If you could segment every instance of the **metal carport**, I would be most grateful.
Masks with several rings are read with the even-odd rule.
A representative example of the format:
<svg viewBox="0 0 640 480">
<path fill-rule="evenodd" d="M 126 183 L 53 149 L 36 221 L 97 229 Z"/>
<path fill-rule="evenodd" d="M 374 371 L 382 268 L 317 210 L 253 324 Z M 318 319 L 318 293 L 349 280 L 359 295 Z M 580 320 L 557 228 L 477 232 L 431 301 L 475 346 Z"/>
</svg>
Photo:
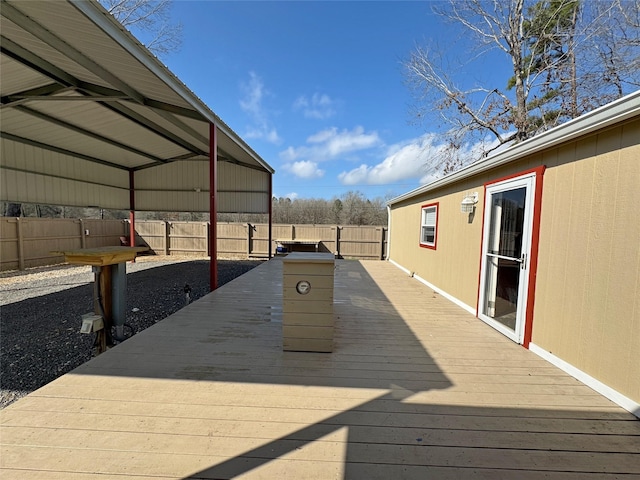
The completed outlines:
<svg viewBox="0 0 640 480">
<path fill-rule="evenodd" d="M 211 212 L 211 289 L 217 287 L 216 250 L 216 212 L 268 213 L 271 225 L 272 168 L 192 92 L 95 1 L 2 1 L 0 7 L 1 61 L 0 66 L 1 124 L 0 201 L 130 210 L 132 234 L 135 228 L 135 211 Z"/>
</svg>

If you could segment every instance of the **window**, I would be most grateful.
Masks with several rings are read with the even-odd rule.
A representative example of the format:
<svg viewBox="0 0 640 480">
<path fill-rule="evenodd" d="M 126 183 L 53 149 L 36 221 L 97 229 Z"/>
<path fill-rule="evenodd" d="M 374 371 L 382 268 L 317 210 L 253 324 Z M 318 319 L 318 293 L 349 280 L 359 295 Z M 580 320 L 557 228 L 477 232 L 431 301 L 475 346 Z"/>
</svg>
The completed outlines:
<svg viewBox="0 0 640 480">
<path fill-rule="evenodd" d="M 422 206 L 421 213 L 422 216 L 421 221 L 420 246 L 426 248 L 436 249 L 437 233 L 438 209 L 438 203 Z"/>
</svg>

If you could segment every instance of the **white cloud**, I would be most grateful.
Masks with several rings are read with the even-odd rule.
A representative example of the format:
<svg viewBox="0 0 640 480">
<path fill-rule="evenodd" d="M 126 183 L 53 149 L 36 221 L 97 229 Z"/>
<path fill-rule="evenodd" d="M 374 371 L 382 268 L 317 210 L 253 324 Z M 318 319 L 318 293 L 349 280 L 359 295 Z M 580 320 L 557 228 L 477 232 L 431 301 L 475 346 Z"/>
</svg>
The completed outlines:
<svg viewBox="0 0 640 480">
<path fill-rule="evenodd" d="M 293 109 L 296 111 L 301 110 L 306 118 L 321 119 L 327 119 L 336 114 L 336 102 L 330 98 L 327 94 L 314 93 L 311 97 L 301 96 L 296 99 L 293 105 Z"/>
<path fill-rule="evenodd" d="M 337 176 L 343 185 L 353 185 L 360 184 L 381 185 L 394 183 L 410 179 L 418 179 L 420 184 L 427 184 L 442 176 L 436 164 L 447 148 L 446 144 L 439 140 L 438 136 L 434 134 L 426 134 L 421 137 L 393 145 L 389 148 L 383 161 L 375 165 L 362 164 L 358 167 L 348 171 L 344 171 Z M 459 153 L 460 157 L 468 159 L 467 164 L 476 159 L 480 158 L 483 151 L 487 149 L 488 142 L 481 141 L 472 145 L 464 144 Z"/>
<path fill-rule="evenodd" d="M 346 154 L 369 149 L 383 144 L 376 131 L 366 133 L 363 127 L 359 126 L 350 131 L 346 130 L 339 131 L 334 127 L 321 131 L 307 138 L 307 145 L 298 147 L 289 147 L 280 153 L 280 157 L 287 162 L 300 161 L 305 161 L 320 162 L 335 159 Z"/>
<path fill-rule="evenodd" d="M 307 140 L 308 143 L 319 143 L 328 142 L 336 136 L 337 131 L 338 130 L 334 127 L 328 129 L 322 130 L 308 137 Z M 356 131 L 360 127 L 356 127 Z"/>
<path fill-rule="evenodd" d="M 429 158 L 435 154 L 440 147 L 433 144 L 434 135 L 428 134 L 404 143 L 394 145 L 389 148 L 385 159 L 378 164 L 372 166 L 364 164 L 347 172 L 343 172 L 338 175 L 340 182 L 345 185 L 366 184 L 378 185 L 392 183 L 409 179 L 414 179 L 428 176 L 425 166 L 428 162 Z"/>
<path fill-rule="evenodd" d="M 289 198 L 289 199 L 293 200 L 299 197 L 299 194 L 295 192 L 291 192 L 287 194 L 286 193 L 285 198 Z"/>
<path fill-rule="evenodd" d="M 248 126 L 244 137 L 251 139 L 261 139 L 274 144 L 280 144 L 281 140 L 275 128 L 269 118 L 269 113 L 263 104 L 264 97 L 271 95 L 265 88 L 262 79 L 254 72 L 249 72 L 249 81 L 241 83 L 240 87 L 244 95 L 240 102 L 240 107 L 249 117 L 252 123 Z"/>
<path fill-rule="evenodd" d="M 276 145 L 281 143 L 281 140 L 275 128 L 270 129 L 266 127 L 262 128 L 254 126 L 255 127 L 248 127 L 245 133 L 244 137 L 251 139 L 263 139 L 270 143 L 276 144 Z"/>
<path fill-rule="evenodd" d="M 306 179 L 319 178 L 324 175 L 325 171 L 319 168 L 317 163 L 312 161 L 296 161 L 298 162 L 288 163 L 283 165 L 283 168 L 291 173 L 297 177 Z"/>
<path fill-rule="evenodd" d="M 244 99 L 240 100 L 241 108 L 246 112 L 254 116 L 262 116 L 262 100 L 265 93 L 263 83 L 260 77 L 259 77 L 253 72 L 249 72 L 250 78 L 248 83 L 242 83 L 241 87 L 245 94 Z"/>
</svg>

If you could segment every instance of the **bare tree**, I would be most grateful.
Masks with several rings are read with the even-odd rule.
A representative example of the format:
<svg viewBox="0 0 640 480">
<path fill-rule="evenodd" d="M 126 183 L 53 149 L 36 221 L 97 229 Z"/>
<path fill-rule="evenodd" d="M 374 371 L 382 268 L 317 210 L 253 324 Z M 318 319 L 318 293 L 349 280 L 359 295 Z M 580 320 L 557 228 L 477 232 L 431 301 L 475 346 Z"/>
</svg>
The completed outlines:
<svg viewBox="0 0 640 480">
<path fill-rule="evenodd" d="M 466 161 L 464 144 L 497 140 L 481 150 L 487 152 L 499 145 L 526 136 L 526 104 L 527 96 L 523 31 L 524 15 L 524 0 L 515 0 L 503 2 L 496 0 L 489 4 L 479 0 L 469 0 L 457 1 L 451 0 L 446 9 L 434 9 L 445 21 L 470 33 L 476 42 L 473 56 L 481 56 L 492 50 L 499 49 L 511 60 L 513 67 L 512 85 L 515 89 L 515 99 L 493 86 L 476 85 L 465 89 L 458 86 L 449 72 L 460 69 L 450 65 L 453 60 L 446 56 L 439 47 L 417 47 L 406 64 L 408 79 L 418 97 L 418 117 L 433 111 L 437 113 L 447 132 L 444 136 L 448 148 L 441 150 L 440 158 L 435 159 L 437 166 L 446 173 L 457 168 Z"/>
<path fill-rule="evenodd" d="M 366 199 L 361 192 L 350 191 L 345 194 L 342 199 L 343 209 L 343 223 L 350 225 L 363 225 L 367 223 L 366 221 L 367 213 Z"/>
<path fill-rule="evenodd" d="M 182 42 L 182 25 L 171 21 L 170 12 L 172 0 L 99 0 L 102 5 L 125 27 L 139 36 L 139 40 L 152 52 L 160 57 L 169 53 L 179 50 Z"/>
<path fill-rule="evenodd" d="M 386 204 L 384 200 L 380 198 L 374 198 L 376 199 L 366 201 L 366 225 L 386 225 L 387 221 L 387 215 Z"/>
<path fill-rule="evenodd" d="M 638 87 L 640 50 L 638 22 L 639 0 L 614 0 L 607 2 L 583 2 L 579 0 L 449 0 L 444 7 L 435 6 L 434 11 L 453 27 L 461 32 L 471 49 L 459 66 L 454 66 L 454 57 L 436 45 L 415 48 L 406 64 L 408 82 L 416 94 L 416 117 L 438 121 L 445 132 L 442 137 L 445 144 L 431 166 L 444 173 L 457 169 L 505 144 L 523 140 L 621 96 Z M 502 58 L 513 74 L 502 85 L 458 84 L 450 73 L 456 70 L 458 79 L 462 70 L 471 76 L 478 61 L 486 58 Z"/>
<path fill-rule="evenodd" d="M 591 13 L 590 17 L 597 18 L 598 22 L 592 22 L 591 33 L 586 42 L 586 48 L 582 49 L 580 61 L 584 66 L 586 80 L 582 87 L 590 93 L 584 97 L 600 98 L 600 103 L 605 103 L 620 97 L 630 89 L 637 89 L 640 85 L 640 0 L 613 0 L 610 7 L 604 2 L 591 2 L 587 4 Z"/>
<path fill-rule="evenodd" d="M 332 204 L 330 216 L 331 220 L 331 223 L 334 223 L 339 224 L 341 221 L 341 217 L 343 209 L 343 205 L 340 199 L 336 198 L 335 198 Z"/>
</svg>

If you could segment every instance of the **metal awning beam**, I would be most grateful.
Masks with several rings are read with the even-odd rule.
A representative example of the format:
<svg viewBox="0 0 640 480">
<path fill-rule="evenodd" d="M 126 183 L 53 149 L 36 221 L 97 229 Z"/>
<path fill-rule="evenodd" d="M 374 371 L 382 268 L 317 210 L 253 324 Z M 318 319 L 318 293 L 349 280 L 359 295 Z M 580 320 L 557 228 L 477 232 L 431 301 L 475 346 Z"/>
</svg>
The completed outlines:
<svg viewBox="0 0 640 480">
<path fill-rule="evenodd" d="M 200 121 L 207 122 L 206 118 L 194 110 L 174 105 L 144 97 L 143 104 L 155 110 L 166 112 Z M 123 96 L 125 100 L 134 100 L 125 96 L 124 93 L 118 90 L 86 82 L 78 81 L 78 90 L 94 95 L 101 95 L 105 97 L 110 97 Z"/>
<path fill-rule="evenodd" d="M 101 103 L 104 107 L 117 113 L 135 123 L 149 130 L 167 140 L 197 155 L 208 156 L 208 153 L 154 122 L 140 114 L 120 103 L 115 103 L 106 102 Z"/>
<path fill-rule="evenodd" d="M 268 195 L 270 191 L 260 190 L 222 190 L 218 189 L 218 193 L 231 193 L 252 194 L 261 194 Z"/>
<path fill-rule="evenodd" d="M 55 94 L 69 91 L 73 89 L 73 87 L 66 87 L 57 83 L 53 83 L 51 84 L 12 94 L 1 97 L 0 102 L 1 108 L 11 107 L 22 104 L 34 99 L 65 98 L 63 97 L 54 97 Z"/>
<path fill-rule="evenodd" d="M 207 144 L 209 139 L 202 135 L 194 129 L 177 118 L 172 114 L 164 110 L 155 110 L 156 114 L 157 114 L 172 124 L 202 143 Z"/>
<path fill-rule="evenodd" d="M 200 121 L 209 122 L 206 118 L 197 111 L 155 100 L 147 98 L 144 104 L 156 110 L 166 111 L 170 113 L 188 118 Z"/>
<path fill-rule="evenodd" d="M 65 96 L 43 95 L 40 96 L 36 95 L 9 95 L 6 97 L 2 97 L 13 101 L 16 103 L 24 103 L 35 100 L 40 101 L 63 101 L 72 102 L 77 101 L 86 102 L 90 101 L 105 102 L 114 102 L 129 99 L 125 96 L 101 96 L 97 97 L 91 96 Z M 12 105 L 3 105 L 3 107 Z"/>
<path fill-rule="evenodd" d="M 219 148 L 218 151 L 219 152 L 218 156 L 218 160 L 224 161 L 230 163 L 247 168 L 257 170 L 261 172 L 265 172 L 265 170 L 259 166 L 247 163 L 237 160 L 232 156 L 223 150 Z"/>
<path fill-rule="evenodd" d="M 88 137 L 98 140 L 116 147 L 158 162 L 166 162 L 166 160 L 117 141 L 111 139 L 75 125 L 56 118 L 25 106 L 16 106 L 16 110 L 38 118 L 47 122 L 64 128 Z"/>
<path fill-rule="evenodd" d="M 234 159 L 220 148 L 218 148 L 218 153 L 217 160 L 220 162 L 224 162 L 259 171 L 263 173 L 269 173 L 258 166 L 239 161 Z M 195 154 L 191 153 L 171 158 L 166 160 L 166 163 L 170 163 L 174 161 L 187 160 L 197 155 Z M 151 163 L 132 168 L 135 171 L 151 168 L 159 165 L 162 163 L 156 162 Z M 206 158 L 192 160 L 194 161 L 209 162 Z"/>
<path fill-rule="evenodd" d="M 202 189 L 199 191 L 195 191 L 194 189 L 176 188 L 137 188 L 136 191 L 139 192 L 161 192 L 165 193 L 169 192 L 192 193 L 207 193 L 210 191 L 207 189 Z M 224 190 L 218 189 L 217 192 L 220 193 L 249 194 L 262 194 L 266 195 L 270 192 L 263 190 Z"/>
</svg>

